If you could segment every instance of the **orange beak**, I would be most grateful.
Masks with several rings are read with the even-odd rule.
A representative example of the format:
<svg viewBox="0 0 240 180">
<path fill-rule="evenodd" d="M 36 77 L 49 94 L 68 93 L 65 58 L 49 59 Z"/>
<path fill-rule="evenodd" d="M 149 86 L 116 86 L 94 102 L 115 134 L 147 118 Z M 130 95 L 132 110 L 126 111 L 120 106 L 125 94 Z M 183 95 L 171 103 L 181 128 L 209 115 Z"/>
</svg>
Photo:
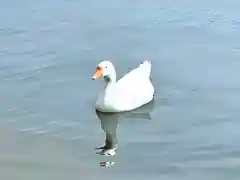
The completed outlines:
<svg viewBox="0 0 240 180">
<path fill-rule="evenodd" d="M 98 66 L 95 73 L 94 74 L 92 78 L 94 80 L 95 80 L 101 77 L 102 75 L 102 70 L 103 72 L 102 67 Z"/>
</svg>

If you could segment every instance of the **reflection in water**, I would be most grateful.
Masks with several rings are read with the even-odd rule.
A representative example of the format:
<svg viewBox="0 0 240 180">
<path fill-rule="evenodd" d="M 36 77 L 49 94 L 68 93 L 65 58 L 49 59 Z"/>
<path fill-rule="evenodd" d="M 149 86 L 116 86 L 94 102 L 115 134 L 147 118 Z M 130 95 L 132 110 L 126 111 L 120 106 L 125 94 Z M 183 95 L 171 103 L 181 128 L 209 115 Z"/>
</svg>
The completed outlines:
<svg viewBox="0 0 240 180">
<path fill-rule="evenodd" d="M 97 154 L 108 156 L 112 156 L 116 155 L 117 143 L 117 129 L 119 120 L 128 119 L 146 119 L 151 120 L 151 118 L 150 114 L 152 110 L 154 105 L 154 101 L 152 101 L 152 102 L 133 111 L 121 113 L 103 113 L 96 110 L 96 113 L 98 117 L 101 121 L 101 127 L 106 134 L 105 142 L 104 146 L 103 146 L 99 148 L 95 148 L 102 150 Z"/>
</svg>

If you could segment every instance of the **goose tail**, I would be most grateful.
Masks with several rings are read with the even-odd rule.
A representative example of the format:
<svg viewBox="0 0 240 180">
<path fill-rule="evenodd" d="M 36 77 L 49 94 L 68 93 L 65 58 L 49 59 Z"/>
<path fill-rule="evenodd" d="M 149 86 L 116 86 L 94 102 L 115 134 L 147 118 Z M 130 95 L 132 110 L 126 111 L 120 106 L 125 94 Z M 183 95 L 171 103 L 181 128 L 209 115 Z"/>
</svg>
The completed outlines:
<svg viewBox="0 0 240 180">
<path fill-rule="evenodd" d="M 144 72 L 147 77 L 150 78 L 152 66 L 152 62 L 148 60 L 143 61 L 140 65 L 140 67 Z"/>
</svg>

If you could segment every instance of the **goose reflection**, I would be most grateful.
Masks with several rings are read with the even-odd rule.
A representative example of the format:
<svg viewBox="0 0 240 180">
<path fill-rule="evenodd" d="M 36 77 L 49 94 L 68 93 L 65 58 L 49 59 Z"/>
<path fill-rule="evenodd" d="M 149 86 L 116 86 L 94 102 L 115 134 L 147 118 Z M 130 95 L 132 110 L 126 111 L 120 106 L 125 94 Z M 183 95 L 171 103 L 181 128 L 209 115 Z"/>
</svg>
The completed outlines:
<svg viewBox="0 0 240 180">
<path fill-rule="evenodd" d="M 150 114 L 152 110 L 154 105 L 154 101 L 152 101 L 152 102 L 133 111 L 121 113 L 103 113 L 96 110 L 96 114 L 99 119 L 100 119 L 101 123 L 101 127 L 102 129 L 105 133 L 106 134 L 104 146 L 95 149 L 101 150 L 99 151 L 101 152 L 97 152 L 97 154 L 108 156 L 112 156 L 116 155 L 117 143 L 117 129 L 119 121 L 119 120 L 128 119 L 142 119 L 151 120 L 151 116 Z"/>
</svg>

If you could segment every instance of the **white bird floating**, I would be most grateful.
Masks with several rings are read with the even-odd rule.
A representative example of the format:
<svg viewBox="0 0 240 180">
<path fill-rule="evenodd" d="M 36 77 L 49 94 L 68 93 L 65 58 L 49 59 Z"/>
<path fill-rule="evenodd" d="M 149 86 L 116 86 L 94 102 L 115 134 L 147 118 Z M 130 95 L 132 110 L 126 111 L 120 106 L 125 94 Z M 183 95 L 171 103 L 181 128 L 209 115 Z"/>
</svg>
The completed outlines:
<svg viewBox="0 0 240 180">
<path fill-rule="evenodd" d="M 96 103 L 96 109 L 101 112 L 106 112 L 110 113 L 119 112 L 130 111 L 134 109 L 138 108 L 148 103 L 153 100 L 154 93 L 155 91 L 153 86 L 150 80 L 151 70 L 151 61 L 145 61 L 136 68 L 132 70 L 125 75 L 120 80 L 116 81 L 116 73 L 115 69 L 113 65 L 110 61 L 103 61 L 99 63 L 93 76 L 92 79 L 95 80 L 103 76 L 105 81 L 105 87 L 103 91 L 98 96 Z"/>
</svg>

